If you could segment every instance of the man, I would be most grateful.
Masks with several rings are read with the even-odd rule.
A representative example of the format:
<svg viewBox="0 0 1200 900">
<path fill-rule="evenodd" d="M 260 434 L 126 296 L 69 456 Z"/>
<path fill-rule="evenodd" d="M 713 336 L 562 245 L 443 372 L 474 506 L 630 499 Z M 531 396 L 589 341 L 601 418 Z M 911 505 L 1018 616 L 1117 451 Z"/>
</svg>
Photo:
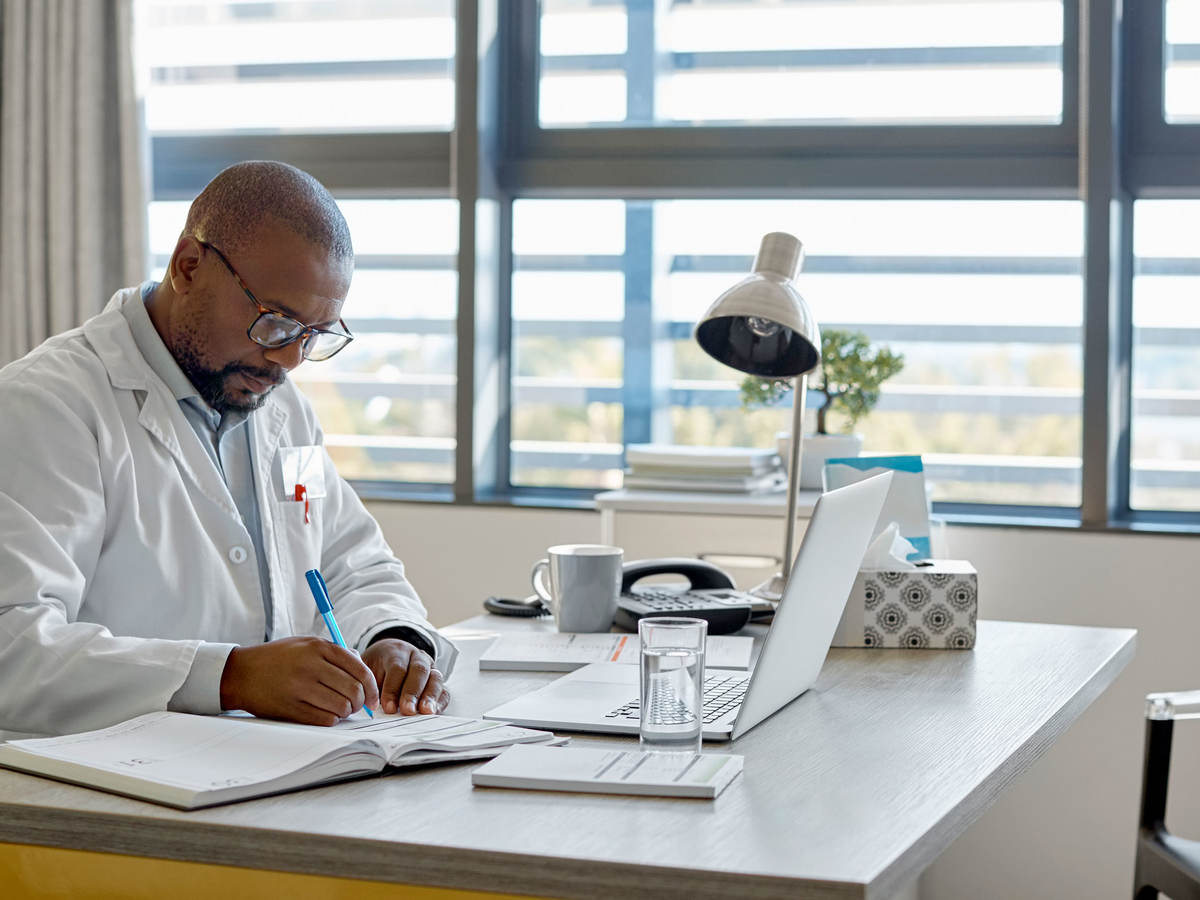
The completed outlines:
<svg viewBox="0 0 1200 900">
<path fill-rule="evenodd" d="M 354 266 L 349 231 L 332 197 L 313 177 L 281 163 L 249 161 L 222 171 L 194 201 L 162 282 L 118 291 L 101 314 L 44 344 L 0 373 L 0 736 L 64 733 L 106 726 L 154 709 L 212 713 L 233 709 L 311 724 L 329 725 L 365 705 L 403 714 L 440 712 L 449 701 L 444 682 L 457 652 L 425 619 L 425 611 L 373 519 L 331 465 L 314 412 L 285 374 L 306 359 L 325 360 L 352 339 L 340 315 Z M 328 641 L 304 574 L 314 568 L 323 572 L 350 652 Z"/>
</svg>

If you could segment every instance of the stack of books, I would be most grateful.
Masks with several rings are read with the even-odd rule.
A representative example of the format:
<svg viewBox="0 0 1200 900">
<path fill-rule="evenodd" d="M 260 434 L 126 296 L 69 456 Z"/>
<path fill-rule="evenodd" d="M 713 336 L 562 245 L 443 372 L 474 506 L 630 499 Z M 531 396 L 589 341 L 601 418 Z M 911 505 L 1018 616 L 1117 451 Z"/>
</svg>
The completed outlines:
<svg viewBox="0 0 1200 900">
<path fill-rule="evenodd" d="M 786 475 L 778 453 L 771 449 L 736 447 L 721 448 L 656 444 L 638 444 L 627 446 L 624 488 L 634 490 L 668 490 L 723 493 L 762 493 L 786 490 Z"/>
</svg>

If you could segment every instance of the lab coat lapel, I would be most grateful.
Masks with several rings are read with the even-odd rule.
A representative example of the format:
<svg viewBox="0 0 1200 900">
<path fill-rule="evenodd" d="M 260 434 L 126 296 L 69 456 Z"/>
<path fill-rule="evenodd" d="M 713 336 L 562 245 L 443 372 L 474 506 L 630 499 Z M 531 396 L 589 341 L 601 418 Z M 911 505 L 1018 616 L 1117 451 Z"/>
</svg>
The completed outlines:
<svg viewBox="0 0 1200 900">
<path fill-rule="evenodd" d="M 252 414 L 253 457 L 252 462 L 259 503 L 264 552 L 266 553 L 273 600 L 272 606 L 273 618 L 271 633 L 276 636 L 300 633 L 296 629 L 290 609 L 288 583 L 283 574 L 283 564 L 280 558 L 279 543 L 281 539 L 280 524 L 276 519 L 279 502 L 276 492 L 275 470 L 278 451 L 289 415 L 275 397 L 270 397 L 261 409 Z"/>
<path fill-rule="evenodd" d="M 239 522 L 241 518 L 227 486 L 201 445 L 199 439 L 183 417 L 176 400 L 164 388 L 157 390 L 152 387 L 148 390 L 137 421 L 171 454 L 179 468 L 200 492 Z"/>
<path fill-rule="evenodd" d="M 112 385 L 119 389 L 127 389 L 141 395 L 138 421 L 169 453 L 182 473 L 203 495 L 236 520 L 241 521 L 230 492 L 179 409 L 178 403 L 142 356 L 120 308 L 123 304 L 140 298 L 140 288 L 129 288 L 117 292 L 101 314 L 84 323 L 83 330 L 107 371 Z"/>
<path fill-rule="evenodd" d="M 264 487 L 264 492 L 260 492 L 260 505 L 272 498 L 274 480 L 273 476 L 276 456 L 288 418 L 288 412 L 272 397 L 256 414 L 254 436 L 256 447 L 254 463 L 256 482 Z"/>
</svg>

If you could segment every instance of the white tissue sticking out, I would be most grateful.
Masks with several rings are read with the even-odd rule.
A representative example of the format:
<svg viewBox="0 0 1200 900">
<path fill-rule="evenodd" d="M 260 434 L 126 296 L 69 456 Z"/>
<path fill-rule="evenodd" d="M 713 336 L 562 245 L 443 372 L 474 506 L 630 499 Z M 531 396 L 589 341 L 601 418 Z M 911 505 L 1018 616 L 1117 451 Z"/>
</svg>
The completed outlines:
<svg viewBox="0 0 1200 900">
<path fill-rule="evenodd" d="M 908 555 L 916 552 L 916 548 L 899 534 L 899 523 L 891 522 L 872 542 L 867 550 L 860 569 L 870 571 L 901 571 L 913 570 L 918 567 L 907 560 Z"/>
</svg>

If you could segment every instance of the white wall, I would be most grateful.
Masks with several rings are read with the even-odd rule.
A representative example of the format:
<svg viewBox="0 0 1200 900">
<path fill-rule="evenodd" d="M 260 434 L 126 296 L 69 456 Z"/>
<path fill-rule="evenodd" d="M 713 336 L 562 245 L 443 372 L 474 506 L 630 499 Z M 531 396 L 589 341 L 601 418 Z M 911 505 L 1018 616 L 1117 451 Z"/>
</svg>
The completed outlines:
<svg viewBox="0 0 1200 900">
<path fill-rule="evenodd" d="M 1079 533 L 1071 531 L 957 527 L 949 531 L 952 555 L 971 560 L 980 572 L 980 615 L 990 618 L 1139 628 L 1137 656 L 1111 689 L 1095 703 L 1041 761 L 1004 791 L 995 806 L 964 834 L 921 879 L 921 896 L 927 900 L 955 898 L 1114 898 L 1130 896 L 1143 737 L 1142 700 L 1148 691 L 1200 688 L 1200 672 L 1195 645 L 1200 629 L 1194 562 L 1200 560 L 1199 538 Z M 598 514 L 591 512 L 392 503 L 370 504 L 438 625 L 476 614 L 488 593 L 526 596 L 530 566 L 550 543 L 598 540 Z M 1178 734 L 1169 824 L 1180 833 L 1200 836 L 1200 764 L 1194 764 L 1200 744 L 1200 722 Z M 699 549 L 720 546 L 727 535 L 720 520 L 692 517 L 679 521 L 673 540 Z M 637 547 L 626 546 L 627 558 L 643 555 Z"/>
</svg>

